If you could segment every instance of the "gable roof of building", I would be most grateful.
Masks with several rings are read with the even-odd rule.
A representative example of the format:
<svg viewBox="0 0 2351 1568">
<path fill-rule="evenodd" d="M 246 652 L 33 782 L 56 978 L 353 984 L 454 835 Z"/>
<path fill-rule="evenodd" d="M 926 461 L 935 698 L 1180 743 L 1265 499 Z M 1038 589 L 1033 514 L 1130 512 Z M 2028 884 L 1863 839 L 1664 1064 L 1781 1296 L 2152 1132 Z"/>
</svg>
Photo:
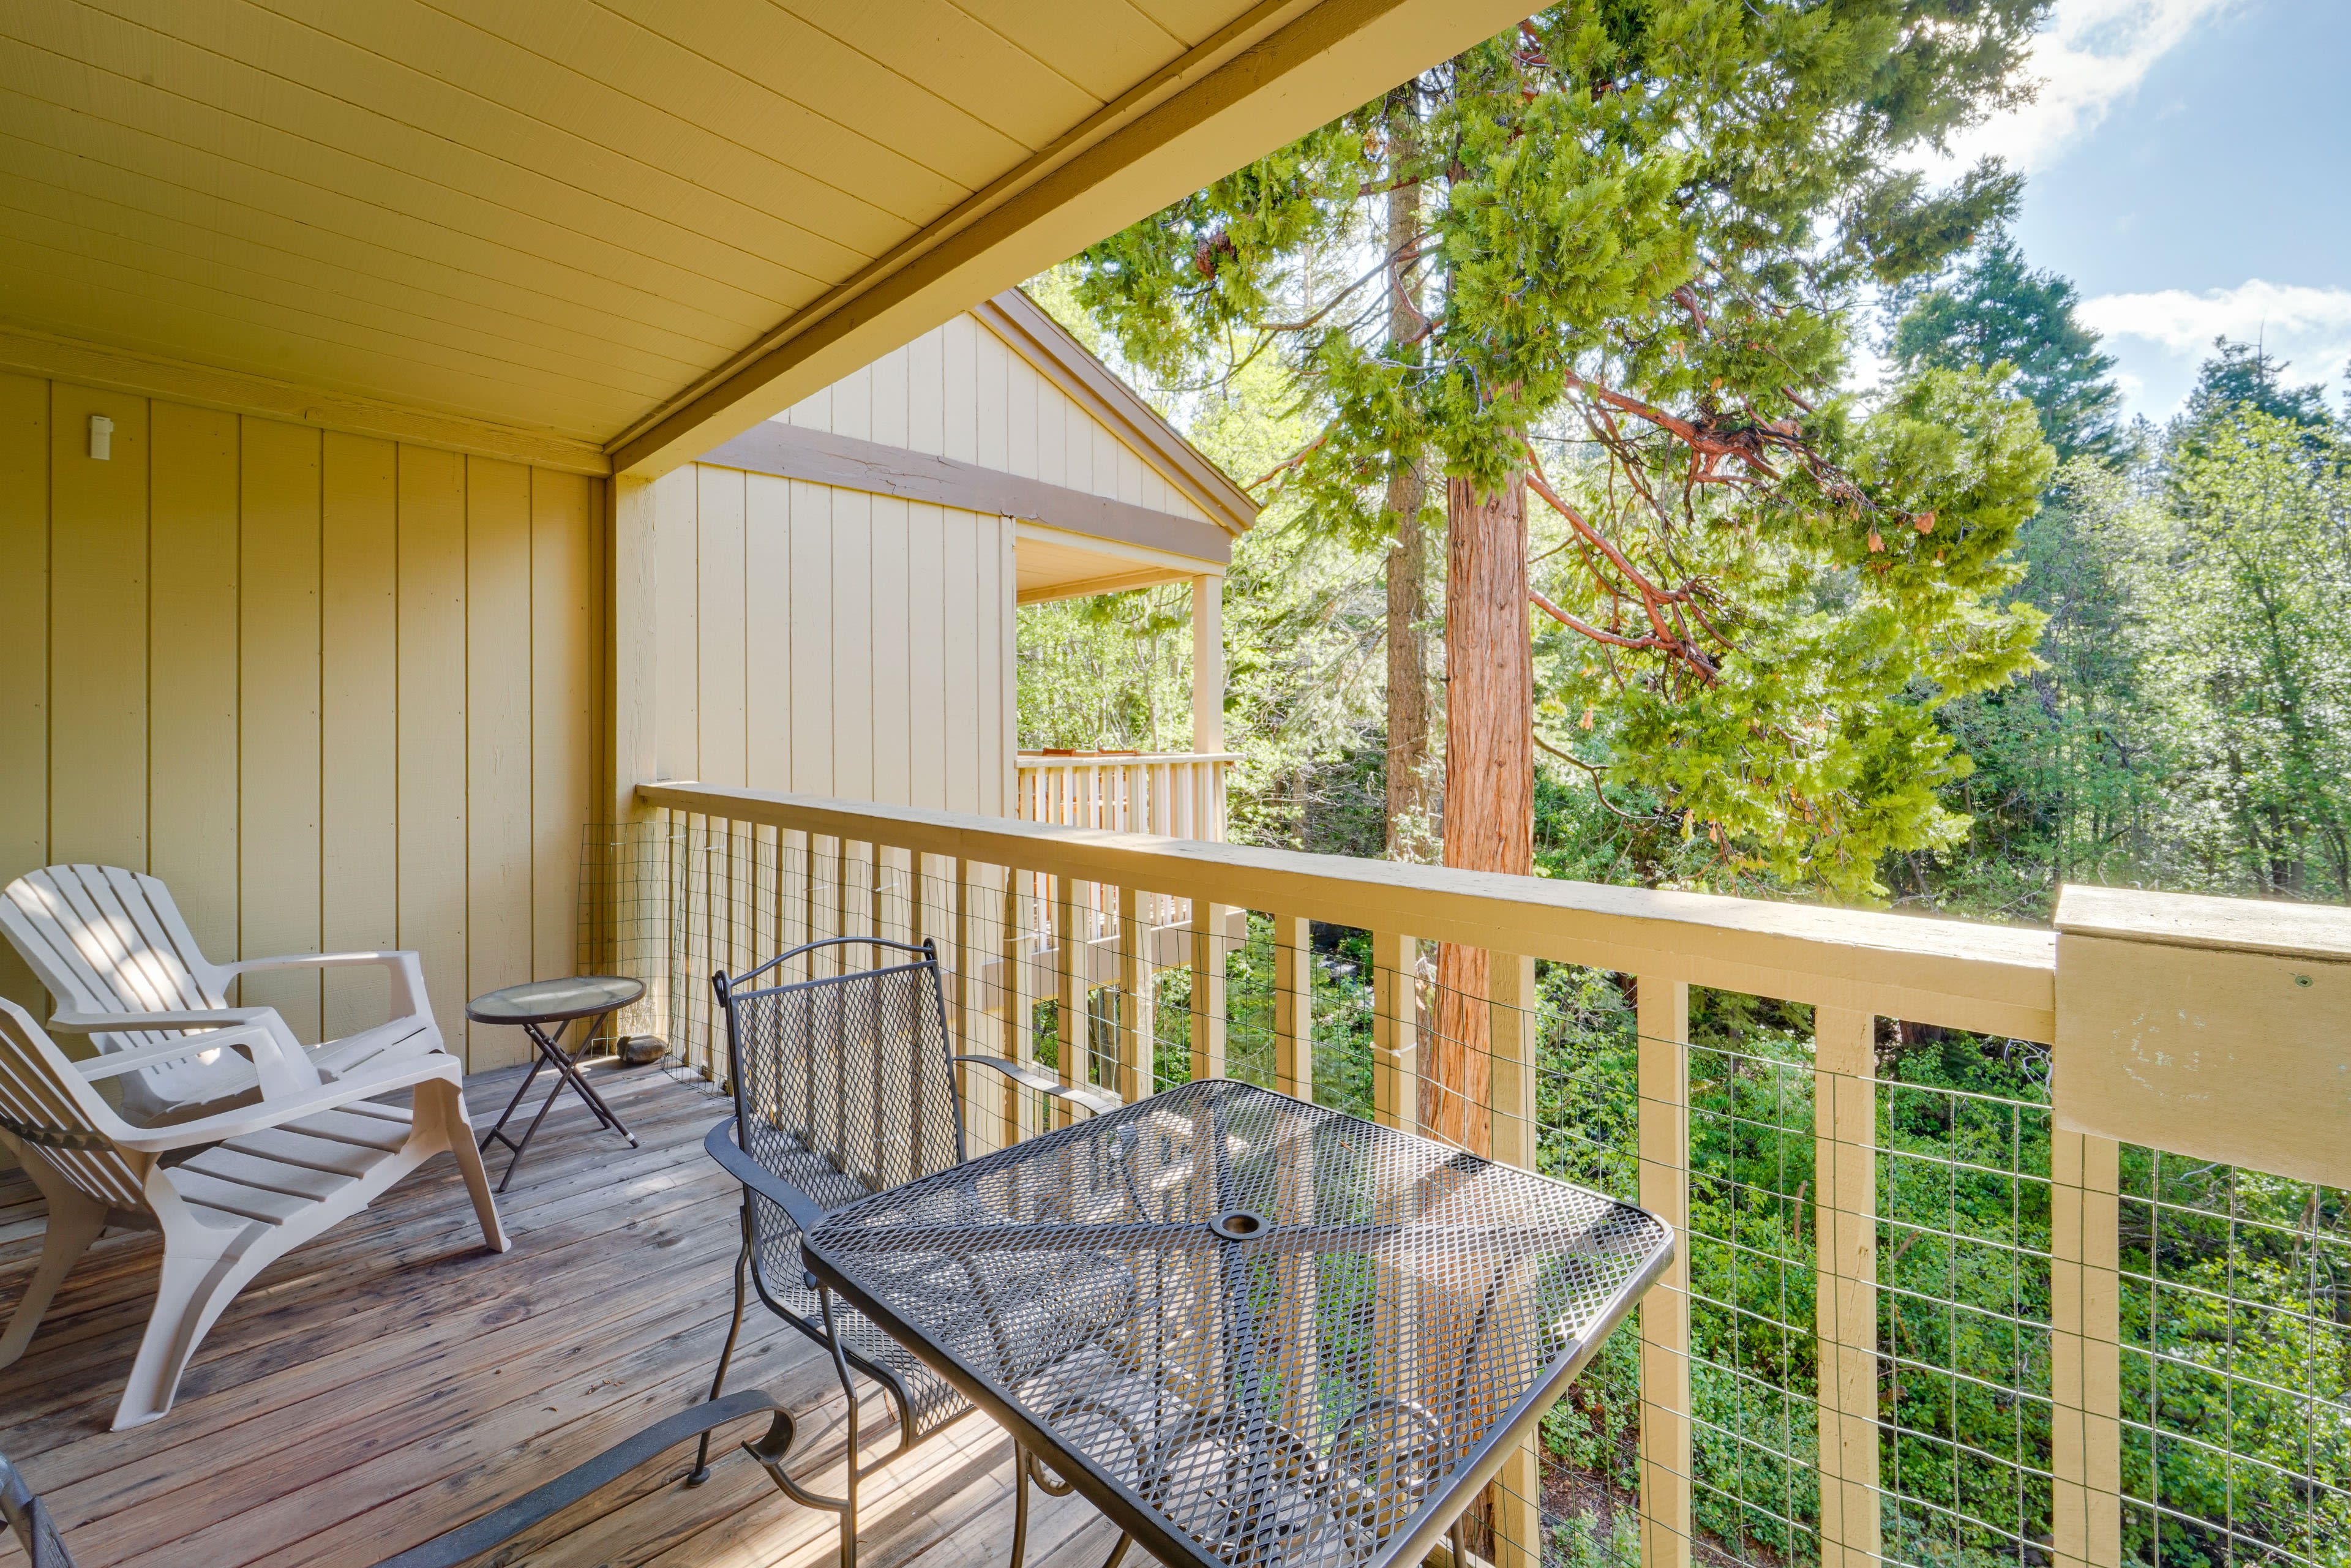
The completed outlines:
<svg viewBox="0 0 2351 1568">
<path fill-rule="evenodd" d="M 974 308 L 972 314 L 999 340 L 1123 441 L 1223 529 L 1236 535 L 1251 528 L 1262 507 L 1055 319 L 1018 287 L 1006 290 Z"/>
</svg>

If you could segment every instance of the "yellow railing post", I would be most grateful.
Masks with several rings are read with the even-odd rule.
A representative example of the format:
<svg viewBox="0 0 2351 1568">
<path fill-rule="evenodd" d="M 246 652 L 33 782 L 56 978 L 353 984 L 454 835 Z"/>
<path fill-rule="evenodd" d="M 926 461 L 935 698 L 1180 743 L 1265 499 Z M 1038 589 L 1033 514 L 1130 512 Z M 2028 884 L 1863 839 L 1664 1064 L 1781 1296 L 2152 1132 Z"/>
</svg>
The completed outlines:
<svg viewBox="0 0 2351 1568">
<path fill-rule="evenodd" d="M 2060 1568 L 2120 1568 L 2120 1516 L 2118 1144 L 2110 1139 L 2054 1129 L 2052 1135 L 2052 1463 L 2053 1474 L 2052 1558 Z"/>
<path fill-rule="evenodd" d="M 1878 1401 L 1875 1047 L 1876 1019 L 1864 1011 L 1820 1007 L 1815 1010 L 1814 1051 L 1816 1313 L 1822 1568 L 1878 1568 L 1881 1547 Z"/>
<path fill-rule="evenodd" d="M 1191 1037 L 1192 1077 L 1195 1081 L 1225 1077 L 1227 1033 L 1226 968 L 1222 925 L 1226 909 L 1196 897 L 1192 901 L 1191 953 Z"/>
<path fill-rule="evenodd" d="M 1644 975 L 1636 978 L 1638 1202 L 1674 1228 L 1676 1248 L 1673 1261 L 1637 1309 L 1641 1334 L 1640 1467 L 1640 1561 L 1644 1568 L 1687 1568 L 1692 1537 L 1689 1252 L 1689 1147 L 1687 1052 L 1690 987 L 1681 981 Z"/>
<path fill-rule="evenodd" d="M 1033 1060 L 1033 1011 L 1029 962 L 1025 937 L 1030 901 L 1023 885 L 1024 873 L 1007 867 L 1002 936 L 1005 1015 L 1004 1054 L 1007 1059 L 1023 1063 Z M 1024 1137 L 1024 1095 L 1008 1082 L 1002 1088 L 1001 1147 L 1010 1147 Z"/>
<path fill-rule="evenodd" d="M 1087 999 L 1089 991 L 1083 952 L 1084 936 L 1079 926 L 1081 905 L 1074 879 L 1064 875 L 1054 877 L 1053 936 L 1055 949 L 1057 1065 L 1060 1080 L 1065 1087 L 1089 1082 Z M 1066 1125 L 1073 1119 L 1070 1102 L 1065 1098 L 1055 1099 L 1057 1124 Z"/>
<path fill-rule="evenodd" d="M 1149 945 L 1152 937 L 1143 920 L 1144 898 L 1133 885 L 1120 885 L 1118 892 L 1120 985 L 1121 1003 L 1119 1011 L 1120 1062 L 1118 1093 L 1131 1104 L 1155 1089 L 1155 983 Z"/>
<path fill-rule="evenodd" d="M 1537 1059 L 1540 1018 L 1534 958 L 1494 952 L 1489 956 L 1489 1030 L 1491 1056 L 1490 1156 L 1498 1161 L 1529 1170 L 1535 1169 L 1540 1143 Z M 1490 1487 L 1497 1568 L 1541 1568 L 1540 1430 L 1528 1436 L 1506 1460 Z"/>
<path fill-rule="evenodd" d="M 1375 1119 L 1384 1125 L 1416 1130 L 1418 1109 L 1417 1039 L 1417 940 L 1395 933 L 1374 932 L 1371 936 L 1374 993 L 1373 1090 Z"/>
<path fill-rule="evenodd" d="M 1310 923 L 1302 918 L 1277 914 L 1272 922 L 1275 967 L 1275 1088 L 1280 1092 L 1311 1102 L 1313 1098 L 1312 1029 L 1311 1011 L 1312 977 Z"/>
</svg>

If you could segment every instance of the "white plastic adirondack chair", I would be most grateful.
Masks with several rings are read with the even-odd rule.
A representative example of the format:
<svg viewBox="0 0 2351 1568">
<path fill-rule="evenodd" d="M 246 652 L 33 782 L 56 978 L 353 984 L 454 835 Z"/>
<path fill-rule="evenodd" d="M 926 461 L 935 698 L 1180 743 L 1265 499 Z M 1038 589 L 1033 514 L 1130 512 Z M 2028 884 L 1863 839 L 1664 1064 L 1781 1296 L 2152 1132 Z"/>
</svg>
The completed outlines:
<svg viewBox="0 0 2351 1568">
<path fill-rule="evenodd" d="M 75 863 L 51 866 L 21 876 L 0 891 L 0 928 L 48 990 L 57 1009 L 52 1029 L 90 1035 L 101 1052 L 128 1051 L 181 1038 L 191 1026 L 243 1026 L 266 1028 L 280 1046 L 290 1081 L 307 1087 L 335 1079 L 383 1058 L 416 1057 L 441 1050 L 443 1042 L 426 998 L 421 964 L 414 952 L 387 951 L 288 956 L 214 965 L 202 954 L 162 881 L 120 868 Z M 390 970 L 390 1020 L 313 1049 L 301 1046 L 275 1009 L 228 1006 L 227 987 L 235 977 L 266 970 L 376 965 Z M 237 1053 L 209 1048 L 155 1063 L 122 1079 L 122 1109 L 135 1120 L 152 1123 L 249 1102 L 259 1081 L 255 1067 Z"/>
<path fill-rule="evenodd" d="M 118 1430 L 154 1419 L 168 1411 L 183 1370 L 222 1309 L 266 1264 L 360 1210 L 407 1173 L 444 1149 L 454 1154 L 486 1242 L 496 1252 L 508 1249 L 464 1106 L 460 1064 L 444 1053 L 375 1063 L 327 1086 L 298 1082 L 274 1031 L 254 1024 L 71 1062 L 22 1008 L 0 998 L 0 1143 L 15 1154 L 49 1202 L 42 1258 L 0 1341 L 0 1367 L 24 1354 L 48 1303 L 70 1268 L 107 1225 L 162 1230 L 163 1254 L 157 1298 L 112 1426 Z M 118 1115 L 90 1085 L 199 1048 L 249 1051 L 264 1093 L 258 1104 L 165 1127 L 135 1127 Z M 413 1112 L 370 1099 L 413 1088 Z M 159 1156 L 193 1146 L 202 1151 L 167 1167 Z"/>
</svg>

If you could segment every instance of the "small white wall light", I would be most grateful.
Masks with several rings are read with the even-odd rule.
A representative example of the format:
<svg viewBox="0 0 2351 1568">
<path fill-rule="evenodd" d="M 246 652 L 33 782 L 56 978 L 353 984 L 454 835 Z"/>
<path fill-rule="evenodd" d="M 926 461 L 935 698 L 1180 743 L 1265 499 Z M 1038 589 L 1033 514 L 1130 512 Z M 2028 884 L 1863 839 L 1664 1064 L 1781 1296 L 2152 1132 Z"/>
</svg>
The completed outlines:
<svg viewBox="0 0 2351 1568">
<path fill-rule="evenodd" d="M 94 414 L 89 418 L 89 455 L 91 459 L 103 461 L 110 460 L 110 442 L 114 425 L 110 417 Z"/>
</svg>

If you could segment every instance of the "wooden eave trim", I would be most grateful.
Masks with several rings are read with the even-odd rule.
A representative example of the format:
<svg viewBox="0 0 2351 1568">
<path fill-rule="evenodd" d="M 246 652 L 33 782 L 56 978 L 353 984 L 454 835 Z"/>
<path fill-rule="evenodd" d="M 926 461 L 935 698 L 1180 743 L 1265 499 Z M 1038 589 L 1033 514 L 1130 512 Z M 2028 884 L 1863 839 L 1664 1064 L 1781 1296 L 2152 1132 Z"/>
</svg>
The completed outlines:
<svg viewBox="0 0 2351 1568">
<path fill-rule="evenodd" d="M 1294 916 L 1889 1017 L 2049 1042 L 2056 1027 L 2053 933 L 1898 915 L 1527 877 L 1046 825 L 1005 819 L 676 781 L 640 783 L 641 803 L 789 828 Z"/>
<path fill-rule="evenodd" d="M 974 308 L 973 313 L 995 336 L 1128 444 L 1150 460 L 1155 469 L 1229 531 L 1243 532 L 1252 527 L 1262 507 L 1052 317 L 1015 287 Z"/>
<path fill-rule="evenodd" d="M 769 420 L 703 455 L 703 463 L 1036 522 L 1085 538 L 1116 541 L 1186 558 L 1195 572 L 1229 563 L 1231 537 L 1212 524 L 960 461 Z"/>
<path fill-rule="evenodd" d="M 602 478 L 612 473 L 610 458 L 594 444 L 407 406 L 381 402 L 256 376 L 16 329 L 0 329 L 0 368 L 110 391 L 510 462 Z"/>
<path fill-rule="evenodd" d="M 1265 0 L 889 251 L 608 442 L 615 471 L 648 478 L 690 461 L 725 437 L 768 417 L 991 295 L 1263 152 L 1360 106 L 1403 80 L 1520 21 L 1523 0 Z"/>
<path fill-rule="evenodd" d="M 1176 581 L 1188 580 L 1191 574 L 1165 568 L 1144 569 L 1092 578 L 1057 582 L 1032 589 L 1016 590 L 1016 603 L 1021 607 L 1155 587 Z"/>
</svg>

